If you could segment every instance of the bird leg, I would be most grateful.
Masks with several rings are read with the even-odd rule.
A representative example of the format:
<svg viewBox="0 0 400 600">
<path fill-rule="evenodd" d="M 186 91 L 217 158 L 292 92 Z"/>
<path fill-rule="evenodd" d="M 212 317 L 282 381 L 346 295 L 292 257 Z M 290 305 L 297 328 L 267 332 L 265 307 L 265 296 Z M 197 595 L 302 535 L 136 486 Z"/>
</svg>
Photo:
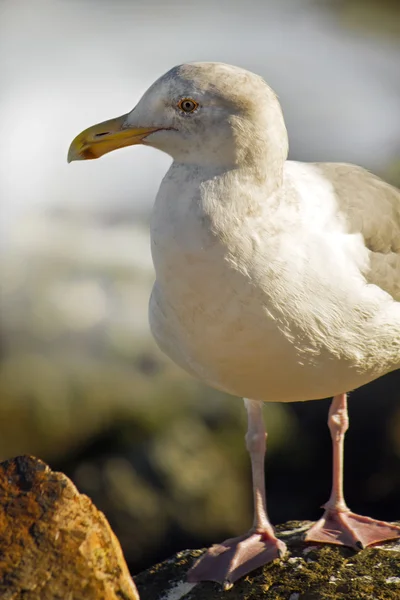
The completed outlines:
<svg viewBox="0 0 400 600">
<path fill-rule="evenodd" d="M 331 495 L 329 500 L 323 507 L 325 511 L 321 519 L 308 530 L 305 541 L 329 543 L 348 546 L 358 550 L 370 545 L 392 539 L 400 538 L 400 528 L 385 522 L 352 513 L 345 503 L 343 492 L 343 465 L 344 437 L 349 425 L 346 394 L 342 394 L 333 398 L 329 412 L 328 423 L 331 434 L 333 449 L 333 479 Z"/>
<path fill-rule="evenodd" d="M 263 419 L 261 402 L 244 399 L 248 418 L 248 430 L 246 436 L 246 445 L 251 459 L 253 486 L 254 510 L 254 517 L 253 526 L 249 532 L 239 537 L 229 539 L 219 544 L 214 545 L 193 565 L 188 574 L 188 579 L 191 583 L 207 580 L 215 581 L 223 584 L 225 589 L 229 589 L 236 580 L 257 568 L 275 559 L 282 557 L 286 551 L 286 545 L 281 541 L 277 539 L 267 515 L 266 504 L 264 464 L 266 445 L 266 434 Z"/>
</svg>

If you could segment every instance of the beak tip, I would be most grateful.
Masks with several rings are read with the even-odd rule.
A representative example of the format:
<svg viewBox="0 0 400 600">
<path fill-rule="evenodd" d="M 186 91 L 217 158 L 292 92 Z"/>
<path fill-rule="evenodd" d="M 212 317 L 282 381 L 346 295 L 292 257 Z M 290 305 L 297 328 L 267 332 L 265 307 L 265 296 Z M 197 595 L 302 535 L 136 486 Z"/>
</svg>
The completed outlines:
<svg viewBox="0 0 400 600">
<path fill-rule="evenodd" d="M 67 156 L 67 162 L 68 164 L 74 161 L 79 159 L 79 155 L 77 155 L 77 153 L 72 144 L 69 148 Z"/>
<path fill-rule="evenodd" d="M 67 162 L 68 164 L 74 161 L 77 161 L 82 160 L 85 158 L 82 154 L 82 152 L 78 150 L 74 144 L 72 143 L 68 151 L 67 158 Z"/>
</svg>

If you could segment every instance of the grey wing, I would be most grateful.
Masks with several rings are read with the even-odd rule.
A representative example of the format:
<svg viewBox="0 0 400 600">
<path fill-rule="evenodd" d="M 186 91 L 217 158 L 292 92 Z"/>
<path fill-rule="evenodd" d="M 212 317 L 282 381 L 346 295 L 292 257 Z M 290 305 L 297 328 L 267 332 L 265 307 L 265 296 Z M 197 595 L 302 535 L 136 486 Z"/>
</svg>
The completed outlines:
<svg viewBox="0 0 400 600">
<path fill-rule="evenodd" d="M 360 167 L 348 164 L 332 163 L 317 163 L 317 165 L 332 182 L 339 202 L 341 211 L 347 221 L 350 233 L 361 233 L 370 252 L 370 264 L 368 270 L 364 274 L 367 281 L 380 287 L 389 293 L 395 300 L 400 301 L 400 190 Z"/>
</svg>

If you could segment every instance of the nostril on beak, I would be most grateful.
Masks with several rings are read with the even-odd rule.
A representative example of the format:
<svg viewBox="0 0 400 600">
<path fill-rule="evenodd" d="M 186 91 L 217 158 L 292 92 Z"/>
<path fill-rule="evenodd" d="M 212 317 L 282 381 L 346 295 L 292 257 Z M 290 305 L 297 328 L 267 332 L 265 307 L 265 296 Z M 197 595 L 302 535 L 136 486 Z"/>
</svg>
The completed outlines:
<svg viewBox="0 0 400 600">
<path fill-rule="evenodd" d="M 100 133 L 96 133 L 94 137 L 101 137 L 105 135 L 107 135 L 111 132 L 102 132 Z"/>
</svg>

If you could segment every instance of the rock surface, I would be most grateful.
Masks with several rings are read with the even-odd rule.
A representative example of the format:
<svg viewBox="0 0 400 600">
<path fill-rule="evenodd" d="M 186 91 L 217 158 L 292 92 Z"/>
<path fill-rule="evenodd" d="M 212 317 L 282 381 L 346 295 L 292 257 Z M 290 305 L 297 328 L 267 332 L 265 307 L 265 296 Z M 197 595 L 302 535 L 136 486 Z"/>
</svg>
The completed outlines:
<svg viewBox="0 0 400 600">
<path fill-rule="evenodd" d="M 80 494 L 68 478 L 60 473 L 54 472 L 41 461 L 32 457 L 22 456 L 0 463 L 0 599 L 8 600 L 140 600 L 128 570 L 119 544 L 102 513 L 98 511 L 88 497 Z"/>
<path fill-rule="evenodd" d="M 237 582 L 231 590 L 223 591 L 220 585 L 209 582 L 190 584 L 186 582 L 186 572 L 203 551 L 188 551 L 180 552 L 170 559 L 138 575 L 135 579 L 142 600 L 333 600 L 398 600 L 400 596 L 400 540 L 390 542 L 363 550 L 357 553 L 347 548 L 336 546 L 304 544 L 303 535 L 309 526 L 310 522 L 291 522 L 277 528 L 278 534 L 287 544 L 289 551 L 285 558 L 268 565 Z"/>
</svg>

